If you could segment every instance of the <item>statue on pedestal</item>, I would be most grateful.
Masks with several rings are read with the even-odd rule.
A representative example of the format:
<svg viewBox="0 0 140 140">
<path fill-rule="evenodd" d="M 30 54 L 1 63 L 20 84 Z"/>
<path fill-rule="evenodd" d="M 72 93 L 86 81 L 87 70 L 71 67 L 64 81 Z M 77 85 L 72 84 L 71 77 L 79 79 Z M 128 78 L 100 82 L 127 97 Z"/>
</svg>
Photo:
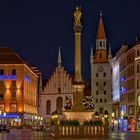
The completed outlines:
<svg viewBox="0 0 140 140">
<path fill-rule="evenodd" d="M 76 11 L 74 13 L 74 21 L 75 25 L 81 25 L 81 22 L 80 21 L 82 13 L 80 8 L 78 7 L 76 7 Z"/>
</svg>

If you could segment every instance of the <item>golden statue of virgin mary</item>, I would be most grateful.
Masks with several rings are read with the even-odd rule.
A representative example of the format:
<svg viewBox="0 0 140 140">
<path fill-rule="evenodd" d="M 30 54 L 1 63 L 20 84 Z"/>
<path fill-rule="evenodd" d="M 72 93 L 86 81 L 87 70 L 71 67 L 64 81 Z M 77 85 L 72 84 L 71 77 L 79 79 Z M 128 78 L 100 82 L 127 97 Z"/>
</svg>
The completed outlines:
<svg viewBox="0 0 140 140">
<path fill-rule="evenodd" d="M 81 22 L 80 21 L 82 13 L 80 8 L 78 7 L 76 7 L 76 11 L 74 13 L 74 21 L 75 25 L 81 25 Z"/>
</svg>

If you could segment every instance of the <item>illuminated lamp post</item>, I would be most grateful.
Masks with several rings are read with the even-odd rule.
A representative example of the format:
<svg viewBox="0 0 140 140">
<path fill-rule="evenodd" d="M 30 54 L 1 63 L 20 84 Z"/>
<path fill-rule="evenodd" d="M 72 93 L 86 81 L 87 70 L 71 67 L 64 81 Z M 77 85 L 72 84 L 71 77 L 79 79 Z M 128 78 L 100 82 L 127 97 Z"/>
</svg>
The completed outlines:
<svg viewBox="0 0 140 140">
<path fill-rule="evenodd" d="M 94 115 L 94 118 L 97 119 L 99 118 L 99 113 L 96 111 Z"/>
<path fill-rule="evenodd" d="M 105 133 L 108 133 L 109 131 L 109 121 L 108 120 L 109 114 L 107 110 L 105 110 L 104 115 L 104 120 L 105 118 L 104 123 Z"/>
<path fill-rule="evenodd" d="M 116 113 L 112 112 L 112 131 L 114 131 L 114 125 L 115 127 L 114 123 L 114 120 L 115 114 Z"/>
<path fill-rule="evenodd" d="M 58 125 L 59 124 L 58 119 L 58 115 L 57 111 L 56 111 L 52 113 L 51 118 L 51 125 Z"/>
</svg>

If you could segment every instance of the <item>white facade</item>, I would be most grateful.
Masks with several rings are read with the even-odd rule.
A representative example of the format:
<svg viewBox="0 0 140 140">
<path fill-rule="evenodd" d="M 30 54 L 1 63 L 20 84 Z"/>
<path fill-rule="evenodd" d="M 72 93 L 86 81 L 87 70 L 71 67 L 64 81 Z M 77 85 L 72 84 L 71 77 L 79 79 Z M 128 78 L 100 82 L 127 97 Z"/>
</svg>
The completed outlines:
<svg viewBox="0 0 140 140">
<path fill-rule="evenodd" d="M 98 29 L 96 39 L 96 51 L 94 56 L 91 48 L 90 64 L 91 62 L 91 94 L 94 98 L 95 110 L 96 111 L 99 113 L 100 117 L 104 117 L 103 116 L 106 110 L 109 114 L 111 117 L 111 78 L 112 80 L 111 73 L 111 66 L 110 61 L 112 57 L 110 48 L 106 46 L 106 37 L 105 33 L 102 19 L 102 15 L 100 15 L 100 17 Z M 107 51 L 107 48 L 109 48 L 109 51 Z"/>
<path fill-rule="evenodd" d="M 73 98 L 73 92 L 72 81 L 72 77 L 68 74 L 67 73 L 64 69 L 64 67 L 61 67 L 61 60 L 60 51 L 59 49 L 58 64 L 58 65 L 50 78 L 47 82 L 45 88 L 44 86 L 44 91 L 39 95 L 40 101 L 39 114 L 45 118 L 50 117 L 51 113 L 57 111 L 61 115 L 63 110 L 67 110 L 71 109 Z"/>
<path fill-rule="evenodd" d="M 98 64 L 92 64 L 91 75 L 91 94 L 94 98 L 95 109 L 98 113 L 103 115 L 104 111 L 107 110 L 109 114 L 110 112 L 111 114 L 111 67 L 109 63 L 101 63 L 103 64 L 99 63 L 100 64 L 96 63 Z"/>
</svg>

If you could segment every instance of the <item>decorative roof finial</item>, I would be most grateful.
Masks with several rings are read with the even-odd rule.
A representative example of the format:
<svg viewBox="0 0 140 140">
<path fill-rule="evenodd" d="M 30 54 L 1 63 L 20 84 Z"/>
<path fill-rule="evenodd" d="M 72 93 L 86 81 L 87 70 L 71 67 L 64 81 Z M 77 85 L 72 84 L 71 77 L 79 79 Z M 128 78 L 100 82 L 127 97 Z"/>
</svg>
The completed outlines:
<svg viewBox="0 0 140 140">
<path fill-rule="evenodd" d="M 59 46 L 58 58 L 58 67 L 61 67 L 61 62 L 62 64 L 61 59 L 61 51 Z"/>
<path fill-rule="evenodd" d="M 100 16 L 102 16 L 102 11 L 100 9 Z"/>
</svg>

